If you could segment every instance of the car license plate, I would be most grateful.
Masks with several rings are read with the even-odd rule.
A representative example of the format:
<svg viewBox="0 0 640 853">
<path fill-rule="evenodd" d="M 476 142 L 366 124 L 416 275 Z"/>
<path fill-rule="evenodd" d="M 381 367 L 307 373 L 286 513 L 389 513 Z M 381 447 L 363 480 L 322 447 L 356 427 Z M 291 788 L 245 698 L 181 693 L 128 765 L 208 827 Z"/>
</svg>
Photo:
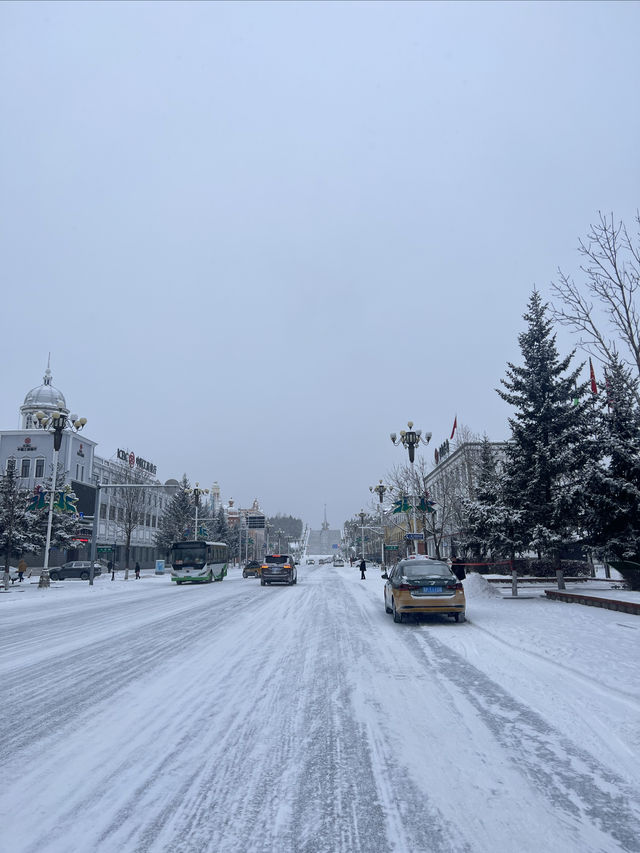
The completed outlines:
<svg viewBox="0 0 640 853">
<path fill-rule="evenodd" d="M 430 586 L 426 586 L 421 589 L 422 593 L 440 593 L 444 592 L 442 587 Z"/>
</svg>

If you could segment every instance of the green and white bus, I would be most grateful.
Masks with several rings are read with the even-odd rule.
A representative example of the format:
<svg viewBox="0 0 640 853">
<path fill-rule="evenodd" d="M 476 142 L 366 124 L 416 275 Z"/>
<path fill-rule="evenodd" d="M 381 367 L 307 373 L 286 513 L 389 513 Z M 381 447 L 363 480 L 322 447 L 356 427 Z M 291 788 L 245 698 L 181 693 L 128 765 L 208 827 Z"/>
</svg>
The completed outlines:
<svg viewBox="0 0 640 853">
<path fill-rule="evenodd" d="M 222 581 L 227 574 L 228 554 L 228 546 L 224 543 L 204 541 L 180 541 L 172 544 L 170 553 L 171 571 L 171 581 L 179 584 L 188 582 L 195 583 L 210 583 L 214 581 Z"/>
</svg>

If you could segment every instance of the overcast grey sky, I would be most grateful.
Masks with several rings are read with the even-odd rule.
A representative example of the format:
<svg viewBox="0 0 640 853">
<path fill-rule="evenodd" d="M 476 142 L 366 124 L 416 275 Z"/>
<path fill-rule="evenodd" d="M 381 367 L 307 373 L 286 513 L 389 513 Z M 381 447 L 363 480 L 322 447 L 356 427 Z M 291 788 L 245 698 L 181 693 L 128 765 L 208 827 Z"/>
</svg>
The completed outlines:
<svg viewBox="0 0 640 853">
<path fill-rule="evenodd" d="M 0 4 L 1 115 L 0 259 L 2 274 L 2 428 L 18 428 L 18 409 L 28 389 L 40 383 L 50 350 L 53 376 L 71 408 L 88 418 L 87 434 L 106 458 L 124 445 L 157 464 L 161 479 L 186 474 L 203 485 L 218 480 L 224 496 L 246 506 L 257 497 L 266 513 L 293 513 L 317 528 L 326 502 L 330 524 L 337 526 L 368 502 L 370 488 L 407 454 L 387 437 L 411 419 L 439 443 L 450 435 L 453 417 L 495 440 L 506 438 L 508 409 L 495 392 L 508 360 L 519 359 L 517 338 L 529 293 L 535 284 L 547 295 L 557 267 L 578 270 L 576 247 L 600 209 L 630 221 L 639 203 L 640 4 L 636 3 L 251 3 L 5 3 Z M 572 342 L 563 330 L 561 350 Z"/>
</svg>

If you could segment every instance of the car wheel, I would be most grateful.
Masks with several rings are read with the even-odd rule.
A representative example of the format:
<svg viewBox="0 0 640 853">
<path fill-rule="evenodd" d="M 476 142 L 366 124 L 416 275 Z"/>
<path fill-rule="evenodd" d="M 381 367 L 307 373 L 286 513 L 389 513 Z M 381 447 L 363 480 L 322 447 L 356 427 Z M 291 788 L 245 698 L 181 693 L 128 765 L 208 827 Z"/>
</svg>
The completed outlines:
<svg viewBox="0 0 640 853">
<path fill-rule="evenodd" d="M 88 580 L 90 576 L 89 573 L 90 572 L 84 571 L 80 573 L 80 579 L 84 580 Z"/>
<path fill-rule="evenodd" d="M 464 612 L 462 612 L 454 614 L 454 618 L 456 622 L 458 622 L 462 623 L 466 621 L 466 616 Z"/>
<path fill-rule="evenodd" d="M 394 622 L 399 623 L 403 623 L 403 614 L 396 609 L 395 601 L 396 600 L 392 599 L 392 608 L 393 618 Z"/>
<path fill-rule="evenodd" d="M 247 573 L 243 572 L 243 575 L 242 575 L 245 580 L 248 576 Z"/>
<path fill-rule="evenodd" d="M 57 572 L 50 572 L 50 580 L 52 580 L 57 581 L 61 579 L 59 573 Z"/>
<path fill-rule="evenodd" d="M 261 579 L 261 585 L 264 586 L 266 585 L 266 581 L 262 578 Z"/>
</svg>

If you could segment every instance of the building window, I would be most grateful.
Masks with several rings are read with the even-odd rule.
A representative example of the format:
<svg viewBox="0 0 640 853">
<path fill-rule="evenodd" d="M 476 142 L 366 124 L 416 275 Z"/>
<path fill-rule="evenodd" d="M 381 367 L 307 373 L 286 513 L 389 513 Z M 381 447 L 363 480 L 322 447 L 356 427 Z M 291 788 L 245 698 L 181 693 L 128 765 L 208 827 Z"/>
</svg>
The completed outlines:
<svg viewBox="0 0 640 853">
<path fill-rule="evenodd" d="M 79 466 L 80 465 L 76 464 L 76 480 L 80 479 L 79 478 Z"/>
<path fill-rule="evenodd" d="M 109 520 L 115 521 L 115 511 L 116 509 L 114 505 L 110 505 L 109 508 Z"/>
<path fill-rule="evenodd" d="M 118 521 L 120 522 L 124 522 L 124 508 L 119 506 L 118 511 Z"/>
<path fill-rule="evenodd" d="M 100 518 L 102 519 L 106 519 L 107 515 L 107 508 L 105 504 L 101 504 L 100 507 Z"/>
<path fill-rule="evenodd" d="M 25 458 L 21 460 L 21 471 L 20 476 L 23 478 L 28 478 L 30 474 L 30 464 L 31 460 L 29 458 Z"/>
<path fill-rule="evenodd" d="M 6 469 L 8 474 L 11 471 L 15 471 L 16 467 L 16 459 L 13 457 L 9 457 L 7 460 L 7 464 Z"/>
<path fill-rule="evenodd" d="M 45 462 L 44 458 L 38 458 L 35 462 L 35 479 L 41 478 L 44 476 L 44 472 Z"/>
</svg>

